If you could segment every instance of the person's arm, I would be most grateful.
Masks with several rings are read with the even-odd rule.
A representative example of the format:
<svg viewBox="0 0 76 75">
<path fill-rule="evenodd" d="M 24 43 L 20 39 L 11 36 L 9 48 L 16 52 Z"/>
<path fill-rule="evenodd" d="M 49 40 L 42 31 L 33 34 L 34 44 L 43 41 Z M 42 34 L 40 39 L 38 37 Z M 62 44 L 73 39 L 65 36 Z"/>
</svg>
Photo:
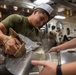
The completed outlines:
<svg viewBox="0 0 76 75">
<path fill-rule="evenodd" d="M 5 53 L 13 55 L 16 53 L 17 49 L 17 45 L 20 45 L 21 44 L 19 40 L 16 38 L 11 38 L 8 36 L 4 34 L 7 34 L 9 33 L 9 28 L 17 28 L 14 26 L 17 26 L 19 22 L 20 24 L 22 21 L 22 17 L 21 16 L 16 14 L 13 14 L 9 16 L 0 22 L 0 45 L 3 45 L 2 49 Z"/>
<path fill-rule="evenodd" d="M 4 44 L 4 40 L 5 40 L 10 37 L 4 34 L 8 33 L 7 32 L 7 30 L 3 23 L 0 23 L 0 45 L 3 45 L 3 49 L 5 53 L 12 55 L 14 55 L 16 53 L 17 49 L 16 45 L 20 45 L 20 43 L 16 38 L 12 38 L 9 40 Z"/>
<path fill-rule="evenodd" d="M 76 62 L 72 62 L 72 63 L 63 64 L 61 67 L 62 73 L 64 75 L 76 75 Z"/>
<path fill-rule="evenodd" d="M 57 75 L 57 65 L 51 62 L 47 61 L 42 61 L 32 60 L 31 63 L 36 66 L 43 66 L 43 68 L 39 74 L 40 75 Z M 62 63 L 61 68 L 62 75 L 76 75 L 76 62 L 74 62 L 72 63 L 63 64 Z"/>
<path fill-rule="evenodd" d="M 7 29 L 5 27 L 1 22 L 0 24 L 0 45 L 4 44 L 3 43 L 3 40 L 9 36 L 5 35 L 3 35 L 7 33 Z"/>
<path fill-rule="evenodd" d="M 56 51 L 65 50 L 71 48 L 75 48 L 76 46 L 76 38 L 73 39 L 63 44 L 59 45 L 55 47 L 52 47 L 49 51 L 49 52 L 52 51 Z"/>
</svg>

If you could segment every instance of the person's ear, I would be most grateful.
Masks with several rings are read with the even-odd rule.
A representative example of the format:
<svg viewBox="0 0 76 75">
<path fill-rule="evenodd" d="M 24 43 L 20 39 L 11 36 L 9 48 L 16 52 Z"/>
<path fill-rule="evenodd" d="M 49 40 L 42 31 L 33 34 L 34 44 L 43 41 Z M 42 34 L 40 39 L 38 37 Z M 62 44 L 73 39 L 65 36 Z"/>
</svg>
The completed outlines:
<svg viewBox="0 0 76 75">
<path fill-rule="evenodd" d="M 33 14 L 36 15 L 34 14 L 38 13 L 38 10 L 34 10 Z"/>
</svg>

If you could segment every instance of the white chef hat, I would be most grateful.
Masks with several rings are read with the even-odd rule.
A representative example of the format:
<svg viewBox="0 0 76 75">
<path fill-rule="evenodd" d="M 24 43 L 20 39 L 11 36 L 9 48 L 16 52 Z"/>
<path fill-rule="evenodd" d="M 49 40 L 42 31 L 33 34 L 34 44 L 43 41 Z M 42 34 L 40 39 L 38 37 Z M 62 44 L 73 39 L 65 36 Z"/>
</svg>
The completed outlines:
<svg viewBox="0 0 76 75">
<path fill-rule="evenodd" d="M 54 9 L 48 4 L 44 3 L 43 3 L 39 5 L 34 9 L 39 9 L 37 8 L 44 10 L 45 12 L 48 16 L 50 19 L 50 16 Z"/>
</svg>

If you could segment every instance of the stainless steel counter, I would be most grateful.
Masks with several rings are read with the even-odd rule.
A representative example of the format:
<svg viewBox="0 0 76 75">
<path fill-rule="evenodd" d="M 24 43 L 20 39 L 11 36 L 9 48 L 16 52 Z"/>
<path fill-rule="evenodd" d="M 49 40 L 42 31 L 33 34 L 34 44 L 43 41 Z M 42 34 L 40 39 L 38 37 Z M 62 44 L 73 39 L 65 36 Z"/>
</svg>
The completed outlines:
<svg viewBox="0 0 76 75">
<path fill-rule="evenodd" d="M 62 51 L 61 54 L 61 64 L 63 64 L 71 62 L 76 61 L 76 51 L 69 52 L 67 51 Z"/>
<path fill-rule="evenodd" d="M 73 51 L 69 52 L 65 50 L 66 51 L 61 51 L 60 54 L 56 52 L 46 53 L 46 60 L 48 60 L 57 64 L 59 63 L 63 64 L 71 62 L 76 61 L 76 51 Z M 33 71 L 35 72 L 31 72 L 30 75 L 38 75 L 39 72 L 37 71 Z"/>
<path fill-rule="evenodd" d="M 70 62 L 76 61 L 76 51 L 71 51 L 71 52 L 68 52 L 68 51 L 62 51 L 60 52 L 60 57 L 58 57 L 58 53 L 55 52 L 51 52 L 51 53 L 45 53 L 46 60 L 48 60 L 55 63 L 58 64 L 58 62 L 61 62 L 61 64 L 69 63 Z M 29 75 L 38 75 L 39 72 L 39 67 L 36 67 L 33 71 L 30 72 Z M 42 55 L 44 55 L 44 53 L 42 49 L 41 51 L 37 52 L 38 53 L 38 57 L 40 55 L 40 57 L 39 58 L 42 57 Z M 7 75 L 12 75 L 12 74 L 7 74 Z M 5 69 L 2 69 L 0 70 L 1 71 L 1 70 L 5 70 Z M 58 60 L 58 58 L 61 58 Z M 4 74 L 1 74 L 1 75 L 4 75 Z M 21 74 L 21 75 L 24 75 L 24 74 Z M 42 60 L 44 57 L 41 59 Z M 21 61 L 20 63 L 22 63 Z M 19 66 L 16 66 L 19 67 Z M 24 68 L 22 69 L 23 70 Z M 41 49 L 41 48 L 40 49 Z M 24 61 L 23 61 L 24 62 Z M 16 62 L 17 63 L 17 62 Z M 23 64 L 22 64 L 23 65 Z M 20 69 L 20 68 L 19 69 Z M 17 71 L 16 71 L 17 72 Z"/>
<path fill-rule="evenodd" d="M 45 53 L 45 60 L 51 61 L 52 62 L 58 64 L 58 56 L 57 52 L 53 52 L 49 53 Z M 29 75 L 38 75 L 40 70 L 37 70 L 40 68 L 36 67 L 35 67 L 32 72 L 29 73 Z"/>
</svg>

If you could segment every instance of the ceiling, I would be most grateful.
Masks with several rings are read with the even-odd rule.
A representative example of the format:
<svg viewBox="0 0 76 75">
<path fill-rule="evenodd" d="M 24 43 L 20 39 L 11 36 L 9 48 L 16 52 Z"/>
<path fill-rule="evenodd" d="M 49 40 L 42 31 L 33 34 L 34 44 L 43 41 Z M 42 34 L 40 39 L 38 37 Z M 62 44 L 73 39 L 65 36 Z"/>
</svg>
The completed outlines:
<svg viewBox="0 0 76 75">
<path fill-rule="evenodd" d="M 13 6 L 24 7 L 24 8 L 31 7 L 32 8 L 36 6 L 38 4 L 36 3 L 37 1 L 41 2 L 41 1 L 45 2 L 46 1 L 50 4 L 57 4 L 55 3 L 59 4 L 64 5 L 71 8 L 71 9 L 76 10 L 76 3 L 75 5 L 76 1 L 76 0 L 40 0 L 42 1 L 36 0 L 0 0 L 0 4 L 1 3 Z"/>
<path fill-rule="evenodd" d="M 76 4 L 76 0 L 64 0 L 71 3 Z"/>
<path fill-rule="evenodd" d="M 69 16 L 67 15 L 73 15 L 71 16 L 75 15 L 76 11 L 76 0 L 48 0 L 47 4 L 48 3 L 54 7 L 57 11 L 57 14 L 65 15 Z M 6 4 L 10 10 L 11 8 L 12 10 L 12 6 L 15 6 L 23 8 L 27 8 L 34 9 L 32 8 L 39 4 L 36 3 L 37 0 L 0 0 L 0 4 Z M 63 11 L 59 11 L 62 9 L 63 9 Z M 43 1 L 44 0 L 42 0 L 42 1 Z M 21 9 L 20 8 L 20 10 L 21 10 Z M 47 0 L 46 0 L 46 1 L 47 1 Z"/>
</svg>

